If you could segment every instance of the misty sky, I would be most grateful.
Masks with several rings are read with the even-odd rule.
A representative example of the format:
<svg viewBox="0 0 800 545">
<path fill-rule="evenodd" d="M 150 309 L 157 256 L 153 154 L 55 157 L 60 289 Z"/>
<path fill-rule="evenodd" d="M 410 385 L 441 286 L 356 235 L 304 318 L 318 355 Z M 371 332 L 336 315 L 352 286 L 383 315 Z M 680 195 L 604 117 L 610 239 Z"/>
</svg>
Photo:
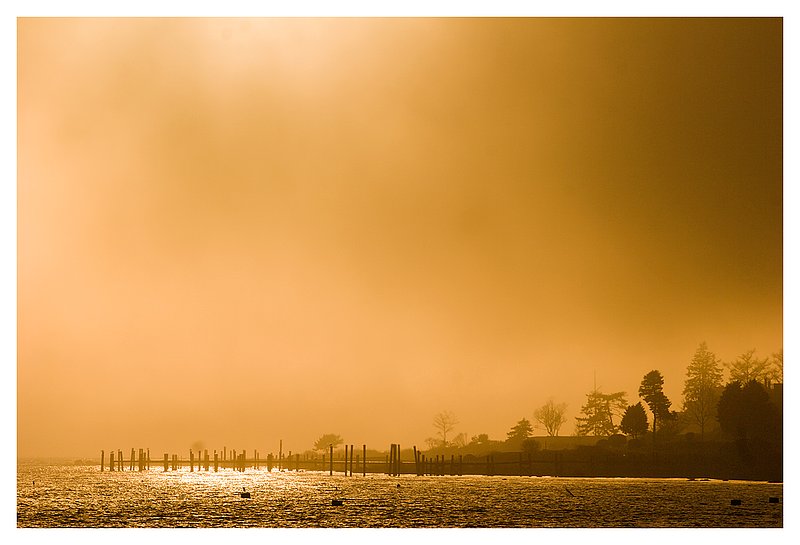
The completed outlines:
<svg viewBox="0 0 800 545">
<path fill-rule="evenodd" d="M 566 435 L 594 382 L 605 392 L 624 390 L 633 404 L 644 373 L 659 368 L 674 409 L 680 408 L 685 369 L 700 341 L 727 361 L 754 347 L 764 357 L 782 348 L 782 28 L 780 19 L 20 19 L 18 26 L 18 455 L 97 456 L 100 450 L 148 447 L 157 452 L 187 452 L 192 444 L 253 450 L 306 450 L 321 434 L 333 431 L 354 444 L 424 446 L 435 413 L 451 409 L 461 421 L 456 431 L 498 439 L 550 398 L 568 404 Z"/>
</svg>

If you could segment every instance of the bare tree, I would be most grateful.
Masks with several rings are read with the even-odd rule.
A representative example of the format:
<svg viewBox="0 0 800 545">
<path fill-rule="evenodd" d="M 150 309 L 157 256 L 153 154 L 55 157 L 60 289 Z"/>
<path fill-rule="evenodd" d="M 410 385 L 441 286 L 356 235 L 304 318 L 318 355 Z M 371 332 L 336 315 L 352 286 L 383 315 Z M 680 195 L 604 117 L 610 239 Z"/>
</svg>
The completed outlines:
<svg viewBox="0 0 800 545">
<path fill-rule="evenodd" d="M 449 411 L 445 411 L 435 415 L 433 422 L 441 441 L 442 446 L 448 447 L 447 434 L 454 430 L 456 426 L 459 422 L 453 413 Z"/>
<path fill-rule="evenodd" d="M 542 406 L 534 411 L 534 417 L 545 429 L 549 436 L 553 437 L 558 436 L 559 429 L 565 421 L 564 415 L 567 407 L 566 403 L 555 404 L 551 398 Z"/>
<path fill-rule="evenodd" d="M 755 356 L 756 349 L 752 349 L 740 355 L 736 360 L 725 364 L 729 371 L 730 382 L 738 381 L 742 384 L 747 384 L 749 381 L 754 380 L 762 384 L 767 384 L 769 379 L 770 371 L 769 367 L 770 361 L 768 358 L 759 358 Z"/>
</svg>

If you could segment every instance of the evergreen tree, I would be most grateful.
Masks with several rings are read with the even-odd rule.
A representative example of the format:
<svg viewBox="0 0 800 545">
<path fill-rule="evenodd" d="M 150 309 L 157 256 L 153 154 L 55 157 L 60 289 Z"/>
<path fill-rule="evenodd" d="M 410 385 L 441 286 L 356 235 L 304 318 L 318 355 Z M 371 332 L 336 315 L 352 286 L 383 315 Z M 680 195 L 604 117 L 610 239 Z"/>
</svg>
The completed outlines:
<svg viewBox="0 0 800 545">
<path fill-rule="evenodd" d="M 610 436 L 617 432 L 617 427 L 613 421 L 614 416 L 623 411 L 627 404 L 624 392 L 605 394 L 595 389 L 587 395 L 587 402 L 581 409 L 582 417 L 576 417 L 576 434 L 582 436 L 588 435 L 599 436 Z"/>
<path fill-rule="evenodd" d="M 697 349 L 687 369 L 685 384 L 683 392 L 684 399 L 683 408 L 687 418 L 697 423 L 700 427 L 701 442 L 703 440 L 706 427 L 715 420 L 717 405 L 721 391 L 722 381 L 722 372 L 721 361 L 711 352 L 707 349 L 707 345 L 704 341 Z"/>
<path fill-rule="evenodd" d="M 648 422 L 646 412 L 640 401 L 637 404 L 628 406 L 624 414 L 620 424 L 620 431 L 635 438 L 645 434 L 648 428 Z"/>
<path fill-rule="evenodd" d="M 639 389 L 639 396 L 647 403 L 648 407 L 653 415 L 653 425 L 654 443 L 657 430 L 657 422 L 662 419 L 666 419 L 671 418 L 670 408 L 671 402 L 663 392 L 664 378 L 658 370 L 653 370 L 646 374 L 643 379 Z"/>
<path fill-rule="evenodd" d="M 533 429 L 530 422 L 527 419 L 523 418 L 507 433 L 507 442 L 511 444 L 517 444 L 521 445 L 523 441 L 531 436 Z"/>
</svg>

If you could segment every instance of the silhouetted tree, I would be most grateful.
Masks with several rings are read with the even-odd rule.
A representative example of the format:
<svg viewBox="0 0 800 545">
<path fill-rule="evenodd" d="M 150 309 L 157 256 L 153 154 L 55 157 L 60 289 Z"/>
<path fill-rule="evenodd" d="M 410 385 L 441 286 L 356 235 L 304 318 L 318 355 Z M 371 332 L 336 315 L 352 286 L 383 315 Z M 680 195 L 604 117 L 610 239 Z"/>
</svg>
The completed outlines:
<svg viewBox="0 0 800 545">
<path fill-rule="evenodd" d="M 778 416 L 775 408 L 769 400 L 768 394 L 764 387 L 754 379 L 743 386 L 738 382 L 729 383 L 724 389 L 719 401 L 718 412 L 718 417 L 722 431 L 736 439 L 743 457 L 748 458 L 750 444 L 755 440 L 770 442 L 775 442 L 780 431 L 778 424 Z"/>
<path fill-rule="evenodd" d="M 456 426 L 459 422 L 453 413 L 449 411 L 445 411 L 435 415 L 433 422 L 438 434 L 440 437 L 442 446 L 448 447 L 447 434 L 454 430 Z"/>
<path fill-rule="evenodd" d="M 622 432 L 633 437 L 635 439 L 645 434 L 648 428 L 648 422 L 646 412 L 640 401 L 637 404 L 628 406 L 623 416 L 620 424 L 620 428 Z"/>
<path fill-rule="evenodd" d="M 341 436 L 334 434 L 323 434 L 314 444 L 314 449 L 323 451 L 328 450 L 329 446 L 332 445 L 336 447 L 344 442 Z"/>
<path fill-rule="evenodd" d="M 555 404 L 551 398 L 542 406 L 534 411 L 534 417 L 545 429 L 549 436 L 558 436 L 559 429 L 565 421 L 564 415 L 567 407 L 566 403 Z"/>
<path fill-rule="evenodd" d="M 684 399 L 683 405 L 687 418 L 699 425 L 702 442 L 707 425 L 715 421 L 717 404 L 721 393 L 722 379 L 722 373 L 721 361 L 711 352 L 707 349 L 707 345 L 704 341 L 697 349 L 688 367 L 683 393 Z"/>
<path fill-rule="evenodd" d="M 595 389 L 587 395 L 587 402 L 581 409 L 582 417 L 576 417 L 576 435 L 610 436 L 618 430 L 613 421 L 613 417 L 625 410 L 627 403 L 624 392 L 605 394 Z"/>
<path fill-rule="evenodd" d="M 783 349 L 781 348 L 780 350 L 772 355 L 769 365 L 768 379 L 770 383 L 783 383 Z"/>
<path fill-rule="evenodd" d="M 527 419 L 523 418 L 507 433 L 507 438 L 506 442 L 513 445 L 521 444 L 525 439 L 529 438 L 533 430 L 531 424 Z"/>
<path fill-rule="evenodd" d="M 639 395 L 645 402 L 653 415 L 653 427 L 654 443 L 657 431 L 657 422 L 661 419 L 670 418 L 670 410 L 671 402 L 663 392 L 663 385 L 664 381 L 663 377 L 659 371 L 653 370 L 646 374 L 641 383 L 639 390 Z"/>
<path fill-rule="evenodd" d="M 753 380 L 766 385 L 769 379 L 770 373 L 769 362 L 771 361 L 767 358 L 759 358 L 755 356 L 756 349 L 752 349 L 737 357 L 734 361 L 725 364 L 729 371 L 729 382 L 738 382 L 743 385 Z"/>
</svg>

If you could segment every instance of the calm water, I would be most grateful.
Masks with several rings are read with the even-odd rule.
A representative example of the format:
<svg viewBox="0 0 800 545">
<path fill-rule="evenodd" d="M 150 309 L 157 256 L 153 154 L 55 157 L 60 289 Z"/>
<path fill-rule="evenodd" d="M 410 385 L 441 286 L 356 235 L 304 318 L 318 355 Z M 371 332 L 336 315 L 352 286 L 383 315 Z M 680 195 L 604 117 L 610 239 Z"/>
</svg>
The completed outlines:
<svg viewBox="0 0 800 545">
<path fill-rule="evenodd" d="M 733 481 L 693 481 L 669 479 L 594 479 L 531 477 L 430 477 L 373 475 L 348 477 L 313 472 L 269 473 L 263 470 L 204 472 L 150 470 L 142 472 L 100 472 L 98 467 L 19 465 L 18 470 L 18 527 L 473 527 L 783 527 L 783 488 L 781 484 Z M 239 497 L 243 487 L 252 494 L 249 499 Z M 741 499 L 740 506 L 731 506 L 730 499 Z M 333 499 L 343 500 L 342 506 L 332 506 Z M 769 503 L 769 497 L 779 497 L 779 503 Z"/>
</svg>

